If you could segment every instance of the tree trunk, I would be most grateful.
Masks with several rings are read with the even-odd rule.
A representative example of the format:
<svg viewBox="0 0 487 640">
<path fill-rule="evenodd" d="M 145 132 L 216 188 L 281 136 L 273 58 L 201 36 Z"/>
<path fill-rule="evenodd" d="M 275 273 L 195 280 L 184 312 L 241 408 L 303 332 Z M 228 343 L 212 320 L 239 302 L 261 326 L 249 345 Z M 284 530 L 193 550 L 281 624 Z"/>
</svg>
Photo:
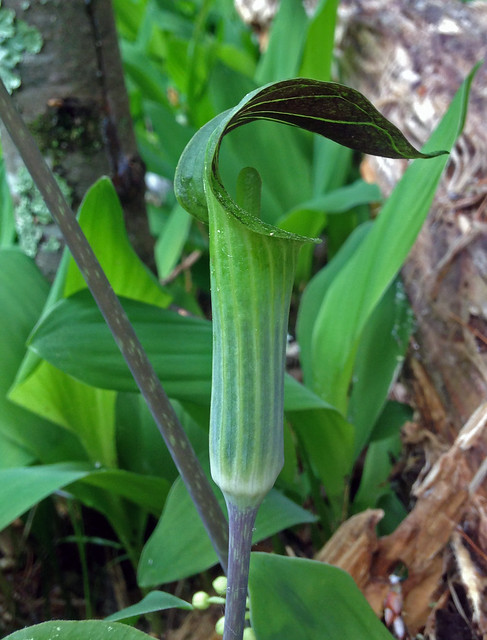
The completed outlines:
<svg viewBox="0 0 487 640">
<path fill-rule="evenodd" d="M 36 28 L 42 36 L 42 48 L 39 53 L 26 55 L 18 67 L 22 85 L 13 93 L 18 109 L 35 135 L 44 156 L 57 176 L 67 183 L 71 194 L 72 207 L 76 209 L 88 188 L 102 175 L 110 175 L 119 194 L 124 210 L 129 237 L 144 261 L 152 261 L 152 240 L 149 233 L 144 201 L 144 167 L 137 150 L 124 83 L 112 8 L 110 0 L 72 0 L 68 2 L 4 0 L 3 7 L 14 11 L 17 18 Z M 53 238 L 59 240 L 57 229 L 50 223 L 42 225 L 38 217 L 17 220 L 18 234 L 27 233 L 26 248 L 47 275 L 52 276 L 56 268 L 60 250 L 54 251 Z M 19 171 L 21 163 L 7 136 L 2 136 L 8 180 L 17 194 L 16 200 L 33 198 L 29 188 L 24 194 L 26 178 Z M 26 208 L 24 202 L 18 202 L 21 217 Z"/>
</svg>

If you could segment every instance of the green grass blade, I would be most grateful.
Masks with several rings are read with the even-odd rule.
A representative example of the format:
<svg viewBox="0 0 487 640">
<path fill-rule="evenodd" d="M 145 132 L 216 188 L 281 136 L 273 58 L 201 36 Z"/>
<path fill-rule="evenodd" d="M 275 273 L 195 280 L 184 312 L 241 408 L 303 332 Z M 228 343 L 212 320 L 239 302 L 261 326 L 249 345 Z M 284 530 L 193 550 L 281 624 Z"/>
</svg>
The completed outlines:
<svg viewBox="0 0 487 640">
<path fill-rule="evenodd" d="M 447 158 L 441 156 L 426 161 L 418 160 L 411 165 L 387 202 L 372 229 L 358 249 L 333 281 L 322 303 L 313 328 L 310 349 L 312 356 L 312 386 L 318 394 L 342 411 L 346 411 L 348 389 L 353 369 L 354 360 L 359 338 L 368 318 L 404 261 L 426 217 Z M 446 114 L 426 146 L 427 149 L 442 147 L 451 149 L 462 128 L 466 112 L 469 89 L 472 78 L 472 73 L 461 87 Z"/>
</svg>

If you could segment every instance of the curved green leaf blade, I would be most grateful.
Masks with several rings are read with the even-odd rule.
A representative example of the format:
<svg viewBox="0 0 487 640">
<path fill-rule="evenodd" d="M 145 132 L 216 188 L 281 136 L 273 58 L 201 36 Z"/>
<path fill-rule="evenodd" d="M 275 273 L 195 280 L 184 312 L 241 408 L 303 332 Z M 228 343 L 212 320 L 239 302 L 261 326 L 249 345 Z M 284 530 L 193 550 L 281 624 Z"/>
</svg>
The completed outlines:
<svg viewBox="0 0 487 640">
<path fill-rule="evenodd" d="M 94 469 L 91 465 L 80 462 L 63 462 L 56 464 L 0 469 L 0 503 L 2 507 L 0 514 L 0 531 L 30 508 L 60 488 L 80 482 L 91 487 L 99 487 L 112 496 L 117 495 L 125 498 L 157 516 L 161 512 L 170 484 L 162 478 L 137 474 L 122 470 Z"/>
<path fill-rule="evenodd" d="M 341 569 L 315 561 L 258 553 L 252 553 L 249 583 L 251 618 L 252 625 L 259 640 L 280 640 L 287 638 L 298 640 L 316 640 L 321 637 L 330 640 L 392 640 L 392 636 L 378 619 L 351 577 Z"/>
<path fill-rule="evenodd" d="M 346 412 L 348 391 L 357 348 L 361 333 L 371 313 L 402 265 L 428 213 L 439 180 L 447 161 L 447 157 L 437 157 L 425 162 L 418 160 L 411 164 L 385 205 L 370 232 L 333 281 L 322 301 L 312 332 L 311 350 L 312 356 L 312 380 L 307 379 L 317 393 L 340 410 Z M 462 128 L 467 108 L 469 89 L 473 76 L 473 71 L 461 86 L 444 117 L 428 142 L 427 148 L 440 146 L 451 150 Z"/>
<path fill-rule="evenodd" d="M 78 379 L 97 387 L 128 391 L 137 391 L 136 384 L 89 292 L 82 291 L 56 304 L 37 327 L 29 342 L 29 348 L 61 370 Z M 207 404 L 211 385 L 211 324 L 202 319 L 179 315 L 175 312 L 132 300 L 122 299 L 123 304 L 168 393 L 172 397 Z"/>
<path fill-rule="evenodd" d="M 148 640 L 151 636 L 131 627 L 121 623 L 97 620 L 79 621 L 73 621 L 55 620 L 57 621 L 47 622 L 23 629 L 7 636 L 3 640 L 56 640 L 56 638 L 64 640 L 108 640 L 114 638 L 117 640 Z"/>
<path fill-rule="evenodd" d="M 169 593 L 158 591 L 151 591 L 137 604 L 127 607 L 105 618 L 106 621 L 123 621 L 133 617 L 164 610 L 174 608 L 189 610 L 193 609 L 191 604 Z"/>
<path fill-rule="evenodd" d="M 0 532 L 14 520 L 30 508 L 55 491 L 62 487 L 86 476 L 92 470 L 84 463 L 61 463 L 60 464 L 15 468 L 0 470 L 0 503 L 2 507 L 0 511 Z"/>
</svg>

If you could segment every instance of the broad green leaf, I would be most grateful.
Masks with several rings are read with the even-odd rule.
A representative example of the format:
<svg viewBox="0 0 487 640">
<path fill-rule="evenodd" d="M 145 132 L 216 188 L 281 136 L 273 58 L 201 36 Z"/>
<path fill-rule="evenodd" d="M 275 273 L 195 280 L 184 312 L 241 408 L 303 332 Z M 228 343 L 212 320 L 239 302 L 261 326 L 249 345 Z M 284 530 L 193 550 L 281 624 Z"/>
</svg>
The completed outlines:
<svg viewBox="0 0 487 640">
<path fill-rule="evenodd" d="M 116 640 L 148 640 L 151 636 L 131 627 L 121 623 L 98 620 L 76 621 L 55 620 L 55 621 L 43 623 L 17 631 L 10 635 L 6 636 L 4 640 L 55 640 L 59 638 L 63 640 L 108 640 L 112 638 L 116 638 Z"/>
<path fill-rule="evenodd" d="M 156 528 L 143 550 L 138 569 L 138 583 L 142 588 L 175 581 L 205 570 L 218 562 L 217 558 L 188 494 L 179 478 L 171 488 L 163 513 Z M 255 526 L 254 542 L 264 539 L 284 529 L 300 523 L 315 521 L 315 516 L 300 507 L 273 489 L 264 500 L 258 514 Z M 223 509 L 225 503 L 219 491 L 217 496 Z"/>
<path fill-rule="evenodd" d="M 35 461 L 35 456 L 26 449 L 17 444 L 14 440 L 9 439 L 4 433 L 0 437 L 0 469 L 4 469 L 18 467 L 27 466 Z"/>
<path fill-rule="evenodd" d="M 5 469 L 0 470 L 0 530 L 2 530 L 23 513 L 53 492 L 89 474 L 91 470 L 88 465 L 81 463 L 59 463 L 60 464 Z"/>
<path fill-rule="evenodd" d="M 15 383 L 9 394 L 9 399 L 36 414 L 68 430 L 73 435 L 78 437 L 80 442 L 79 448 L 83 451 L 83 457 L 88 456 L 93 462 L 109 466 L 116 466 L 116 455 L 114 437 L 114 413 L 115 393 L 93 388 L 69 377 L 46 361 L 42 361 L 36 368 L 33 374 L 21 381 Z"/>
<path fill-rule="evenodd" d="M 399 428 L 396 434 L 386 439 L 371 443 L 367 449 L 360 485 L 359 489 L 354 499 L 352 507 L 354 513 L 361 512 L 368 508 L 376 508 L 381 506 L 381 501 L 387 496 L 396 496 L 390 484 L 390 475 L 394 460 L 400 455 L 401 447 L 401 442 Z M 403 513 L 406 511 L 403 507 Z"/>
<path fill-rule="evenodd" d="M 76 494 L 80 488 L 80 483 L 105 490 L 109 496 L 120 496 L 159 517 L 170 486 L 168 482 L 161 478 L 133 473 L 122 470 L 96 469 L 84 462 L 61 462 L 50 465 L 39 465 L 23 467 L 0 469 L 0 503 L 2 507 L 0 511 L 0 530 L 4 528 L 17 517 L 46 497 L 61 488 L 71 484 L 70 491 Z M 87 495 L 82 489 L 81 493 Z"/>
<path fill-rule="evenodd" d="M 171 485 L 177 477 L 177 472 L 171 457 L 144 399 L 140 393 L 126 393 L 122 392 L 117 394 L 116 411 L 116 436 L 119 466 L 124 469 L 143 475 L 153 475 L 165 478 Z"/>
<path fill-rule="evenodd" d="M 37 326 L 29 341 L 29 347 L 37 354 L 71 376 L 96 387 L 127 391 L 137 391 L 136 386 L 93 300 L 87 291 L 83 291 L 57 303 Z M 123 304 L 151 360 L 169 395 L 174 398 L 209 405 L 211 385 L 211 350 L 212 346 L 211 323 L 203 319 L 189 316 L 132 300 L 122 299 Z M 285 410 L 296 411 L 320 408 L 331 408 L 322 399 L 289 376 L 285 378 Z"/>
<path fill-rule="evenodd" d="M 414 326 L 413 316 L 402 283 L 397 279 L 389 287 L 371 315 L 360 338 L 354 370 L 352 391 L 350 397 L 348 418 L 355 427 L 356 432 L 355 443 L 355 458 L 368 442 L 376 421 L 386 403 L 388 393 L 401 367 Z"/>
<path fill-rule="evenodd" d="M 319 196 L 340 188 L 345 185 L 351 171 L 353 160 L 353 153 L 352 149 L 343 146 L 329 139 L 319 136 L 315 136 L 314 141 L 313 163 L 312 172 L 313 196 Z"/>
<path fill-rule="evenodd" d="M 167 165 L 173 171 L 166 177 L 172 177 L 180 156 L 184 148 L 189 141 L 194 132 L 191 128 L 178 123 L 172 111 L 167 107 L 159 103 L 151 101 L 145 101 L 143 104 L 144 112 L 149 121 L 150 125 L 153 130 L 150 135 L 156 135 L 159 142 L 158 148 L 159 160 Z"/>
<path fill-rule="evenodd" d="M 412 418 L 412 410 L 409 406 L 389 401 L 376 422 L 370 443 L 367 449 L 358 491 L 353 500 L 353 512 L 361 512 L 368 508 L 381 506 L 380 502 L 386 496 L 396 496 L 390 484 L 390 475 L 394 462 L 400 454 L 402 444 L 401 440 L 400 431 L 405 422 Z M 386 519 L 390 515 L 386 511 Z"/>
<path fill-rule="evenodd" d="M 346 410 L 348 389 L 352 373 L 359 337 L 371 313 L 402 265 L 423 223 L 433 199 L 437 184 L 447 161 L 447 157 L 435 157 L 425 162 L 420 159 L 410 166 L 383 208 L 381 214 L 365 240 L 333 281 L 323 301 L 313 330 L 311 348 L 312 354 L 312 383 L 314 390 L 342 411 Z M 461 87 L 447 112 L 426 146 L 426 150 L 439 147 L 451 149 L 462 128 L 467 107 L 468 91 L 472 78 L 472 73 Z M 373 147 L 377 139 L 372 138 Z"/>
<path fill-rule="evenodd" d="M 134 503 L 158 517 L 160 514 L 171 484 L 162 478 L 153 476 L 142 475 L 119 469 L 109 469 L 107 470 L 101 470 L 87 476 L 82 480 L 85 484 L 103 489 L 113 495 L 118 495 Z"/>
<path fill-rule="evenodd" d="M 171 594 L 159 591 L 151 591 L 137 604 L 127 607 L 105 618 L 106 621 L 123 621 L 133 617 L 164 610 L 174 608 L 189 610 L 193 608 L 191 604 Z"/>
<path fill-rule="evenodd" d="M 114 0 L 114 8 L 117 20 L 117 27 L 124 39 L 127 39 L 132 41 L 136 39 L 138 30 L 143 19 L 144 9 L 144 5 L 140 3 L 126 2 L 126 0 Z"/>
<path fill-rule="evenodd" d="M 377 185 L 365 183 L 362 179 L 353 183 L 300 203 L 298 207 L 285 214 L 277 223 L 279 227 L 293 233 L 310 236 L 317 235 L 326 223 L 326 215 L 342 213 L 351 209 L 358 205 L 381 201 L 380 191 Z"/>
<path fill-rule="evenodd" d="M 390 437 L 397 434 L 403 425 L 408 421 L 413 420 L 413 410 L 411 406 L 395 401 L 389 400 L 385 405 L 375 424 L 370 439 L 372 441 L 379 441 Z"/>
<path fill-rule="evenodd" d="M 313 342 L 313 333 L 320 310 L 329 288 L 338 274 L 356 252 L 366 236 L 372 228 L 372 222 L 362 224 L 353 232 L 333 259 L 324 268 L 320 270 L 308 284 L 302 296 L 297 321 L 297 337 L 300 348 L 300 360 L 306 385 L 310 386 L 312 381 L 312 371 L 314 359 Z"/>
<path fill-rule="evenodd" d="M 128 391 L 138 390 L 135 383 L 100 313 L 88 292 L 80 292 L 54 306 L 31 337 L 30 348 L 63 371 L 76 378 L 97 387 Z M 207 321 L 132 300 L 122 299 L 123 304 L 169 396 L 204 403 L 208 402 L 211 384 L 211 324 Z"/>
<path fill-rule="evenodd" d="M 322 638 L 328 640 L 392 640 L 392 636 L 378 619 L 351 577 L 341 569 L 311 560 L 260 553 L 252 553 L 249 583 L 251 622 L 258 640 L 281 640 L 285 638 L 296 640 L 315 640 Z"/>
<path fill-rule="evenodd" d="M 359 151 L 394 158 L 419 158 L 432 157 L 444 152 L 421 153 L 412 147 L 397 128 L 384 118 L 362 94 L 346 86 L 335 83 L 327 83 L 302 78 L 274 83 L 249 93 L 236 107 L 219 115 L 200 129 L 186 148 L 177 167 L 175 179 L 175 192 L 183 207 L 203 221 L 208 221 L 207 207 L 203 185 L 206 157 L 215 183 L 212 187 L 228 208 L 233 205 L 218 179 L 218 153 L 222 138 L 228 133 L 244 124 L 257 120 L 269 120 L 298 127 L 322 135 Z M 281 235 L 274 229 L 243 216 L 245 223 L 258 232 L 268 235 L 272 233 L 277 237 L 291 237 L 285 234 Z"/>
<path fill-rule="evenodd" d="M 156 278 L 137 256 L 129 241 L 125 228 L 122 208 L 112 182 L 109 178 L 101 178 L 90 188 L 81 205 L 79 215 L 79 222 L 113 288 L 117 294 L 164 307 L 170 303 L 171 298 L 161 287 Z M 86 289 L 86 284 L 74 261 L 70 261 L 63 295 L 67 297 L 82 289 Z"/>
<path fill-rule="evenodd" d="M 0 345 L 2 356 L 0 372 L 0 451 L 1 466 L 17 466 L 29 460 L 37 459 L 45 463 L 69 459 L 78 459 L 83 456 L 77 439 L 56 425 L 17 405 L 7 398 L 8 391 L 15 379 L 16 373 L 25 355 L 27 337 L 38 319 L 49 291 L 49 287 L 32 260 L 16 249 L 1 249 L 0 255 Z"/>
<path fill-rule="evenodd" d="M 382 197 L 379 189 L 377 185 L 367 183 L 360 179 L 348 185 L 333 190 L 304 202 L 300 203 L 299 208 L 316 212 L 322 212 L 330 214 L 339 214 L 355 207 L 361 204 L 367 204 L 381 201 Z M 286 228 L 285 224 L 289 217 L 293 215 L 293 211 L 289 211 L 279 222 L 279 226 Z"/>
<path fill-rule="evenodd" d="M 332 214 L 350 213 L 356 206 L 381 201 L 380 191 L 377 186 L 358 180 L 352 184 L 341 187 L 302 203 L 296 208 L 289 212 L 278 221 L 278 226 L 290 232 L 311 237 L 319 236 L 325 227 L 327 227 L 327 249 L 330 256 L 333 245 L 333 233 L 338 222 L 337 218 Z M 314 248 L 310 245 L 304 245 L 298 258 L 298 263 L 296 271 L 296 282 L 307 282 L 310 278 Z M 340 215 L 339 220 L 345 222 L 344 218 Z M 355 228 L 357 224 L 353 219 L 352 223 Z M 350 216 L 346 222 L 349 224 Z M 326 143 L 326 139 L 321 139 Z"/>
<path fill-rule="evenodd" d="M 93 388 L 69 377 L 46 361 L 36 357 L 31 353 L 9 395 L 10 399 L 77 435 L 92 461 L 110 467 L 116 465 L 116 452 L 114 434 L 114 418 L 115 396 L 113 392 Z M 113 186 L 109 178 L 100 179 L 89 191 L 80 208 L 79 221 L 116 293 L 162 306 L 168 305 L 170 298 L 160 287 L 156 279 L 138 259 L 127 238 L 121 208 Z M 66 277 L 62 268 L 59 272 L 53 287 L 57 293 L 49 299 L 45 312 L 56 302 L 56 295 L 68 295 L 87 288 L 78 269 L 72 260 L 68 264 Z M 69 348 L 69 344 L 52 346 L 56 350 Z M 72 333 L 69 337 L 70 341 L 77 341 L 77 336 Z"/>
</svg>

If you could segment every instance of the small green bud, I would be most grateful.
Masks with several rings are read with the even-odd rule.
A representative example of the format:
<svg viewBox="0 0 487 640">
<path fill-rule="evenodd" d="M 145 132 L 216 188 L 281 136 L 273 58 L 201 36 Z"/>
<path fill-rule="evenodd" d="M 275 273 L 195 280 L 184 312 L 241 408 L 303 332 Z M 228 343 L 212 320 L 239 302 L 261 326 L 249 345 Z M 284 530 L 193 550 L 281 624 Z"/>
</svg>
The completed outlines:
<svg viewBox="0 0 487 640">
<path fill-rule="evenodd" d="M 213 589 L 214 587 L 215 592 L 222 596 L 226 594 L 227 588 L 227 578 L 224 576 L 218 576 L 212 583 Z"/>
<path fill-rule="evenodd" d="M 216 623 L 215 626 L 215 632 L 219 635 L 223 635 L 224 629 L 224 623 L 225 619 L 223 615 Z"/>
<path fill-rule="evenodd" d="M 243 640 L 257 640 L 256 637 L 254 630 L 250 627 L 248 627 L 244 629 L 243 638 Z"/>
<path fill-rule="evenodd" d="M 194 594 L 192 600 L 192 604 L 194 608 L 199 610 L 203 610 L 207 609 L 210 605 L 209 598 L 210 600 L 209 594 L 203 591 L 199 591 Z"/>
</svg>

